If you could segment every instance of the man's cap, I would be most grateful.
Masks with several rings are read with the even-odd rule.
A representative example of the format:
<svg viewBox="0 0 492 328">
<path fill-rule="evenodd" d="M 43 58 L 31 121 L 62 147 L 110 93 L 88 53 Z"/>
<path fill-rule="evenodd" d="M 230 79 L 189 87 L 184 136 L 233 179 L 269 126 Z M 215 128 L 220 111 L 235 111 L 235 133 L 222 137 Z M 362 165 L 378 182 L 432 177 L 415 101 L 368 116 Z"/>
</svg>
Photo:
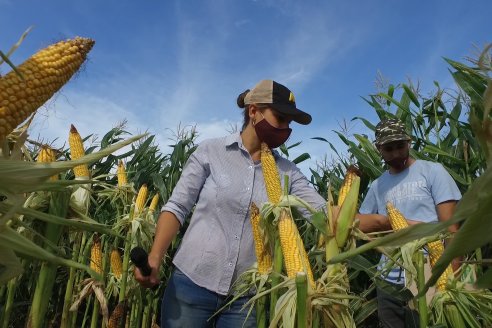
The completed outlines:
<svg viewBox="0 0 492 328">
<path fill-rule="evenodd" d="M 405 140 L 408 141 L 412 139 L 406 131 L 405 126 L 400 120 L 396 119 L 386 119 L 379 122 L 376 127 L 375 132 L 375 136 L 376 138 L 375 142 L 378 146 L 392 142 Z"/>
<path fill-rule="evenodd" d="M 298 123 L 305 125 L 309 124 L 312 120 L 311 115 L 297 108 L 294 95 L 288 88 L 283 85 L 272 80 L 262 80 L 251 90 L 247 94 L 244 99 L 244 103 L 247 105 L 252 104 L 269 104 L 272 108 L 281 113 L 292 117 L 292 119 Z"/>
</svg>

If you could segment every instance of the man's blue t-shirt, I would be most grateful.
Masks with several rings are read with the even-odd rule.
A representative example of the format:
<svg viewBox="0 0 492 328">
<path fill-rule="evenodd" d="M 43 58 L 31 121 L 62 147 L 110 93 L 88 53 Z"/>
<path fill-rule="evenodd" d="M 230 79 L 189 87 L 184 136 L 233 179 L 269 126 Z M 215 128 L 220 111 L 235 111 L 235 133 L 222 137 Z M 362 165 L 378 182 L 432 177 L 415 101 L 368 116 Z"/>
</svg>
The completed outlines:
<svg viewBox="0 0 492 328">
<path fill-rule="evenodd" d="M 416 160 L 409 168 L 398 174 L 391 174 L 387 171 L 373 182 L 359 210 L 360 214 L 378 214 L 387 215 L 386 210 L 386 203 L 389 201 L 404 215 L 406 219 L 427 222 L 439 221 L 436 209 L 436 205 L 446 201 L 455 200 L 457 201 L 461 199 L 461 194 L 455 182 L 441 164 L 423 160 Z M 397 268 L 389 273 L 387 280 L 394 283 L 402 284 L 403 280 L 401 270 Z M 385 261 L 384 255 L 381 261 Z"/>
</svg>

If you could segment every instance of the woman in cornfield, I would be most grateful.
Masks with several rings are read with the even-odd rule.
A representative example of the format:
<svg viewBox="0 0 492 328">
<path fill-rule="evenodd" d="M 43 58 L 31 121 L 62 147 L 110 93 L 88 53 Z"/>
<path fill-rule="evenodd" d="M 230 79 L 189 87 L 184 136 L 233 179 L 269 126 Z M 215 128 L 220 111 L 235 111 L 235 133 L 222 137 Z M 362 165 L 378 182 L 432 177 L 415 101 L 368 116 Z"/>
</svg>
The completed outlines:
<svg viewBox="0 0 492 328">
<path fill-rule="evenodd" d="M 227 296 L 234 281 L 256 261 L 251 224 L 249 220 L 249 209 L 251 202 L 261 204 L 269 200 L 265 186 L 262 165 L 264 156 L 269 156 L 272 164 L 277 166 L 280 176 L 289 176 L 289 193 L 301 197 L 317 209 L 325 206 L 325 201 L 309 184 L 307 179 L 293 163 L 275 153 L 273 159 L 270 149 L 280 146 L 289 138 L 291 131 L 289 127 L 291 120 L 307 126 L 311 121 L 311 116 L 297 108 L 293 93 L 286 87 L 272 80 L 263 80 L 252 89 L 239 94 L 237 105 L 244 110 L 244 121 L 241 133 L 202 142 L 188 160 L 181 177 L 170 198 L 160 214 L 153 245 L 149 255 L 149 264 L 152 269 L 151 277 L 144 277 L 137 268 L 134 276 L 145 288 L 158 284 L 158 269 L 171 242 L 193 208 L 193 213 L 181 245 L 173 260 L 175 267 L 164 294 L 162 305 L 161 327 L 256 327 L 254 312 L 247 319 L 247 310 L 241 311 L 242 306 L 248 301 L 249 297 L 242 297 L 209 320 L 227 301 Z M 262 143 L 269 146 L 262 149 Z"/>
<path fill-rule="evenodd" d="M 388 170 L 373 182 L 360 208 L 360 229 L 365 232 L 382 231 L 392 230 L 392 226 L 387 217 L 387 203 L 389 202 L 402 212 L 404 217 L 408 218 L 407 223 L 411 225 L 420 222 L 445 221 L 451 218 L 457 201 L 461 199 L 461 194 L 453 179 L 441 164 L 422 160 L 417 160 L 409 156 L 411 138 L 406 131 L 403 123 L 396 119 L 387 119 L 378 123 L 375 130 L 376 145 L 383 159 L 388 166 Z M 392 328 L 407 327 L 417 327 L 419 322 L 417 313 L 409 309 L 405 302 L 378 288 L 378 316 L 384 327 Z M 399 290 L 403 290 L 405 279 L 402 268 L 394 267 L 384 279 Z M 383 254 L 380 265 L 386 260 Z M 456 231 L 457 227 L 453 226 L 449 230 Z"/>
</svg>

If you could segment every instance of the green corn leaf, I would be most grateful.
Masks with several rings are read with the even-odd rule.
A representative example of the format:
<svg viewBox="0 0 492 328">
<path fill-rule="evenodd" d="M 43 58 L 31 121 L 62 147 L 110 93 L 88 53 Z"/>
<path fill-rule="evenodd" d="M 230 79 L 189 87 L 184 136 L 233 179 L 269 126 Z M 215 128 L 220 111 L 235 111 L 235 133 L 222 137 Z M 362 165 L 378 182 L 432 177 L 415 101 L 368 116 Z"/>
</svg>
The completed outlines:
<svg viewBox="0 0 492 328">
<path fill-rule="evenodd" d="M 410 88 L 410 87 L 405 84 L 402 84 L 402 86 L 405 92 L 413 103 L 418 107 L 420 107 L 420 104 L 418 100 L 416 95 L 415 94 Z"/>
</svg>

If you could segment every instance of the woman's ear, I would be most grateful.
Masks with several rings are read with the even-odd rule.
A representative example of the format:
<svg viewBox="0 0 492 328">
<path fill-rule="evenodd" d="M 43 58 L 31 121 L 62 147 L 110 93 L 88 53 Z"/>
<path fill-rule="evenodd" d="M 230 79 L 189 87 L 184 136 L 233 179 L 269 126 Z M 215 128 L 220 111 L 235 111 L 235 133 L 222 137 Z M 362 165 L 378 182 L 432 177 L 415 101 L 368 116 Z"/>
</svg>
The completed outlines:
<svg viewBox="0 0 492 328">
<path fill-rule="evenodd" d="M 255 117 L 256 113 L 258 110 L 258 109 L 255 105 L 251 104 L 250 104 L 248 108 L 248 111 L 250 120 L 253 120 Z"/>
</svg>

